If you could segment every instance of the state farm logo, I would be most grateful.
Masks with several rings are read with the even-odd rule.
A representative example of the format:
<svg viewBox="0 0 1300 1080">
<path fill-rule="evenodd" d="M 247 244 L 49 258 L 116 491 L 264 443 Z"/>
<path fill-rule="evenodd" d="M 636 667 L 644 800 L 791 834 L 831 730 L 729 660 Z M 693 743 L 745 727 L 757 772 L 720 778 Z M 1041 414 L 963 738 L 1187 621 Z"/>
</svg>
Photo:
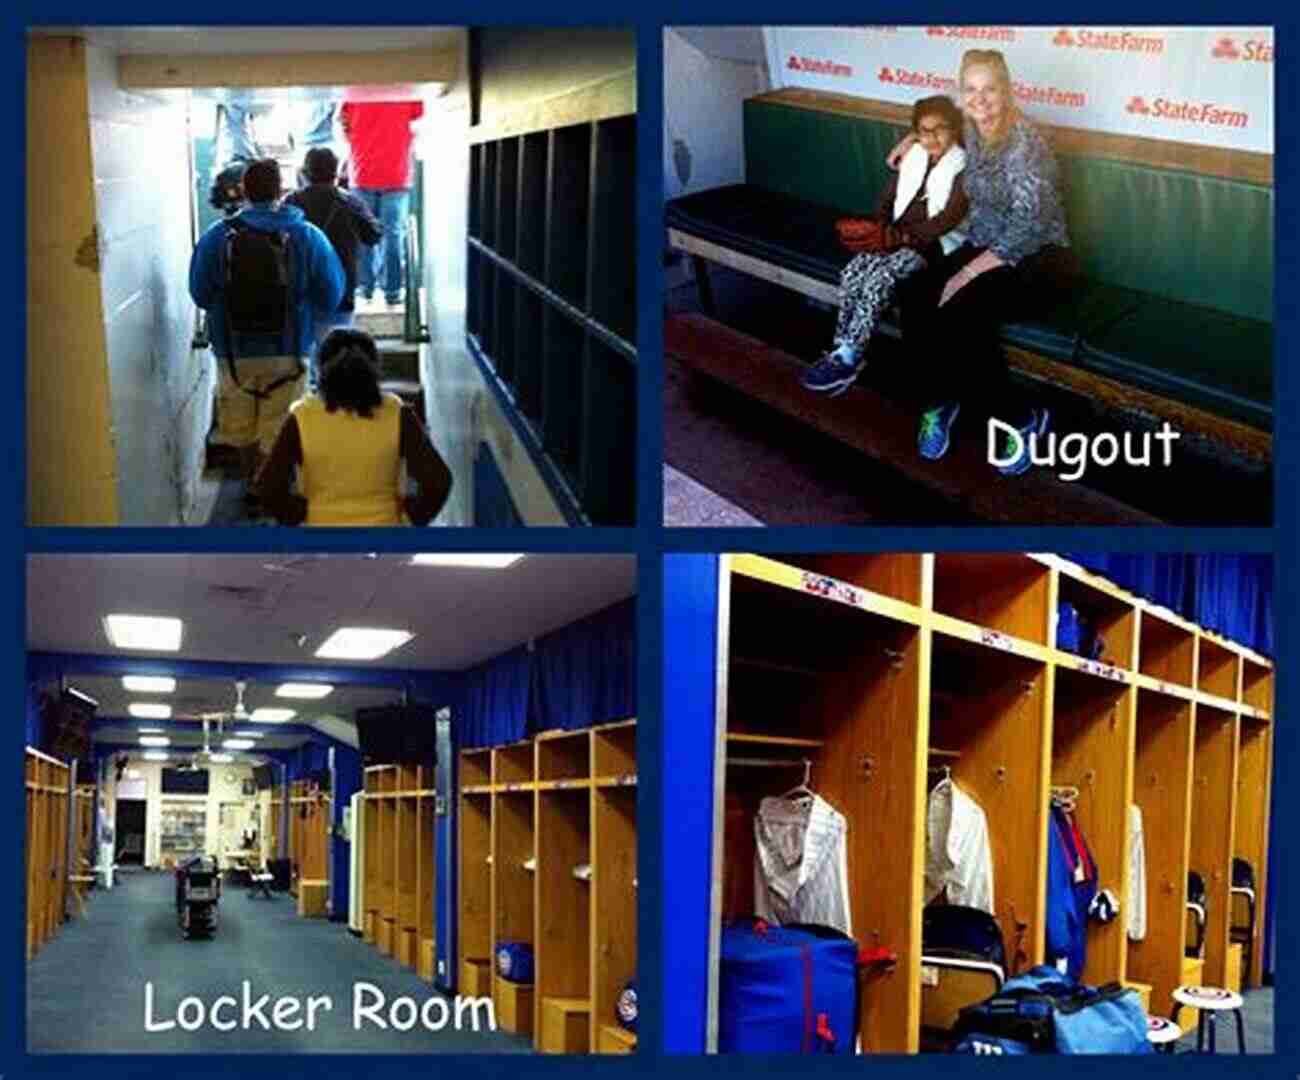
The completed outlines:
<svg viewBox="0 0 1300 1080">
<path fill-rule="evenodd" d="M 877 80 L 882 83 L 898 85 L 944 92 L 956 90 L 956 81 L 951 77 L 932 72 L 918 72 L 900 68 L 892 68 L 885 66 L 878 71 Z"/>
<path fill-rule="evenodd" d="M 1249 127 L 1249 114 L 1244 111 L 1208 102 L 1176 101 L 1160 97 L 1149 103 L 1141 96 L 1133 96 L 1125 106 L 1125 111 L 1129 114 L 1167 122 L 1192 123 L 1204 126 L 1222 126 L 1243 129 Z"/>
<path fill-rule="evenodd" d="M 1015 28 L 1008 27 L 970 26 L 928 26 L 925 31 L 927 36 L 953 38 L 968 40 L 987 40 L 1003 42 L 1016 42 L 1017 32 Z"/>
<path fill-rule="evenodd" d="M 1217 38 L 1211 47 L 1211 56 L 1216 59 L 1235 61 L 1240 60 L 1255 62 L 1273 63 L 1275 47 L 1271 41 L 1256 39 L 1247 40 L 1243 46 L 1239 46 L 1234 38 L 1225 36 Z"/>
<path fill-rule="evenodd" d="M 1051 38 L 1053 46 L 1104 51 L 1160 55 L 1165 52 L 1165 37 L 1126 30 L 1111 31 L 1088 28 L 1079 28 L 1073 31 L 1063 27 Z"/>
<path fill-rule="evenodd" d="M 792 54 L 788 59 L 787 69 L 808 74 L 826 75 L 837 77 L 850 77 L 854 74 L 851 66 L 832 61 L 797 56 Z"/>
</svg>

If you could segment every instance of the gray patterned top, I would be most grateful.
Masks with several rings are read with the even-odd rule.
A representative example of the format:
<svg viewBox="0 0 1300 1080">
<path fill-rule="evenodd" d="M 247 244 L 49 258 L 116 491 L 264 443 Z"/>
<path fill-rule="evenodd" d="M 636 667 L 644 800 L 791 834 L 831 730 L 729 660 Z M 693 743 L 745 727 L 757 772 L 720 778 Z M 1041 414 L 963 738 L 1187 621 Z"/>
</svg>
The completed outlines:
<svg viewBox="0 0 1300 1080">
<path fill-rule="evenodd" d="M 977 130 L 969 122 L 965 124 L 964 139 L 967 161 L 962 180 L 971 206 L 963 229 L 970 244 L 990 249 L 1005 262 L 1014 265 L 1047 245 L 1069 246 L 1058 163 L 1043 136 L 1032 123 L 1022 117 L 1014 122 L 1006 140 L 997 148 L 982 147 Z"/>
</svg>

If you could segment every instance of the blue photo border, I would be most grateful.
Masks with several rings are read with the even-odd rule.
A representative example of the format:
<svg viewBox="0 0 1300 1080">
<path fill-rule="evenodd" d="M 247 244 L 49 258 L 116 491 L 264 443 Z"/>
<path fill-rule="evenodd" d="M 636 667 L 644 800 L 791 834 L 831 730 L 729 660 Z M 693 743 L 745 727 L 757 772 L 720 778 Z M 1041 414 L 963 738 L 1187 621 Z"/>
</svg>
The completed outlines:
<svg viewBox="0 0 1300 1080">
<path fill-rule="evenodd" d="M 15 717 L 25 679 L 25 554 L 29 551 L 266 552 L 443 550 L 628 551 L 639 555 L 641 1053 L 627 1059 L 300 1056 L 187 1057 L 26 1055 L 21 827 L 5 830 L 11 885 L 0 888 L 0 1076 L 62 1076 L 92 1068 L 105 1080 L 143 1075 L 147 1070 L 182 1068 L 191 1080 L 272 1068 L 278 1076 L 423 1077 L 431 1065 L 471 1076 L 558 1077 L 576 1070 L 608 1070 L 626 1077 L 679 1073 L 682 1080 L 745 1073 L 799 1076 L 809 1072 L 899 1071 L 898 1076 L 969 1075 L 987 1069 L 1030 1069 L 1029 1063 L 991 1065 L 971 1058 L 816 1059 L 667 1057 L 662 1053 L 677 978 L 670 942 L 689 914 L 677 872 L 699 854 L 690 847 L 694 786 L 707 778 L 664 767 L 667 742 L 660 717 L 698 710 L 700 688 L 686 682 L 665 686 L 662 631 L 664 576 L 661 555 L 755 549 L 1249 551 L 1275 553 L 1277 657 L 1274 833 L 1280 855 L 1275 882 L 1281 932 L 1278 936 L 1275 1055 L 1243 1058 L 1108 1060 L 1117 1076 L 1186 1068 L 1282 1077 L 1300 1074 L 1300 1034 L 1290 1025 L 1300 938 L 1288 932 L 1299 872 L 1287 826 L 1300 808 L 1300 790 L 1286 784 L 1289 765 L 1300 758 L 1289 706 L 1300 705 L 1296 668 L 1286 662 L 1297 640 L 1295 556 L 1299 536 L 1295 477 L 1300 378 L 1290 360 L 1297 355 L 1296 143 L 1281 125 L 1297 115 L 1295 68 L 1282 67 L 1276 82 L 1276 524 L 1272 530 L 1053 528 L 773 528 L 765 531 L 661 529 L 662 29 L 672 26 L 980 22 L 1007 24 L 1275 24 L 1279 55 L 1299 55 L 1296 11 L 1283 5 L 1247 1 L 1213 9 L 1111 0 L 1048 9 L 1027 0 L 902 2 L 667 0 L 656 5 L 574 0 L 563 6 L 500 0 L 491 4 L 451 0 L 434 8 L 410 0 L 372 0 L 365 8 L 324 0 L 310 8 L 274 1 L 250 10 L 216 6 L 182 11 L 160 0 L 21 0 L 2 15 L 7 93 L 0 100 L 11 167 L 5 173 L 3 212 L 12 254 L 4 260 L 2 298 L 11 338 L 10 392 L 0 396 L 7 467 L 0 471 L 0 596 L 7 599 L 1 640 Z M 632 25 L 638 32 L 638 529 L 447 530 L 439 533 L 295 530 L 26 529 L 24 154 L 40 152 L 25 131 L 25 32 L 27 25 Z M 5 758 L 12 780 L 2 788 L 18 823 L 24 814 L 17 740 Z M 706 643 L 684 624 L 663 627 L 675 647 L 693 643 L 699 661 L 712 660 Z M 1055 1060 L 1060 1075 L 1088 1076 L 1096 1063 Z"/>
</svg>

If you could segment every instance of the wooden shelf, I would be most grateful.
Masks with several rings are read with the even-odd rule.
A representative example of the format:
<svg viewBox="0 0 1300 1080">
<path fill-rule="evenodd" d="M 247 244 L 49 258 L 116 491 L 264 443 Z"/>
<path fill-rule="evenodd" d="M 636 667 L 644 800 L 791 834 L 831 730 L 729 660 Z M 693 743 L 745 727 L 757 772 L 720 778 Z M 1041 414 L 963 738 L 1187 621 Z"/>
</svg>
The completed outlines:
<svg viewBox="0 0 1300 1080">
<path fill-rule="evenodd" d="M 727 732 L 726 739 L 730 743 L 778 746 L 815 749 L 824 746 L 824 739 L 813 739 L 791 736 L 783 736 L 745 733 L 741 732 Z"/>
</svg>

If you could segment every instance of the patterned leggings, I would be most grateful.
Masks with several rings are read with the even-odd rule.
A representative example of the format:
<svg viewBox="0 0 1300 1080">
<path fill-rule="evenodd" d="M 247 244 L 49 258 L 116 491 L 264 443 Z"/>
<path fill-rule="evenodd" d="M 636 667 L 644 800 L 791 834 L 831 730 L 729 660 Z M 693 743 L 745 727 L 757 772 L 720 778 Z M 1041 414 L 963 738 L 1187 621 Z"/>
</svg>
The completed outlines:
<svg viewBox="0 0 1300 1080">
<path fill-rule="evenodd" d="M 910 248 L 901 248 L 889 253 L 861 253 L 847 264 L 840 277 L 840 308 L 834 342 L 836 347 L 847 346 L 860 355 L 878 324 L 881 314 L 891 299 L 899 281 L 925 268 L 926 262 L 919 253 Z"/>
</svg>

